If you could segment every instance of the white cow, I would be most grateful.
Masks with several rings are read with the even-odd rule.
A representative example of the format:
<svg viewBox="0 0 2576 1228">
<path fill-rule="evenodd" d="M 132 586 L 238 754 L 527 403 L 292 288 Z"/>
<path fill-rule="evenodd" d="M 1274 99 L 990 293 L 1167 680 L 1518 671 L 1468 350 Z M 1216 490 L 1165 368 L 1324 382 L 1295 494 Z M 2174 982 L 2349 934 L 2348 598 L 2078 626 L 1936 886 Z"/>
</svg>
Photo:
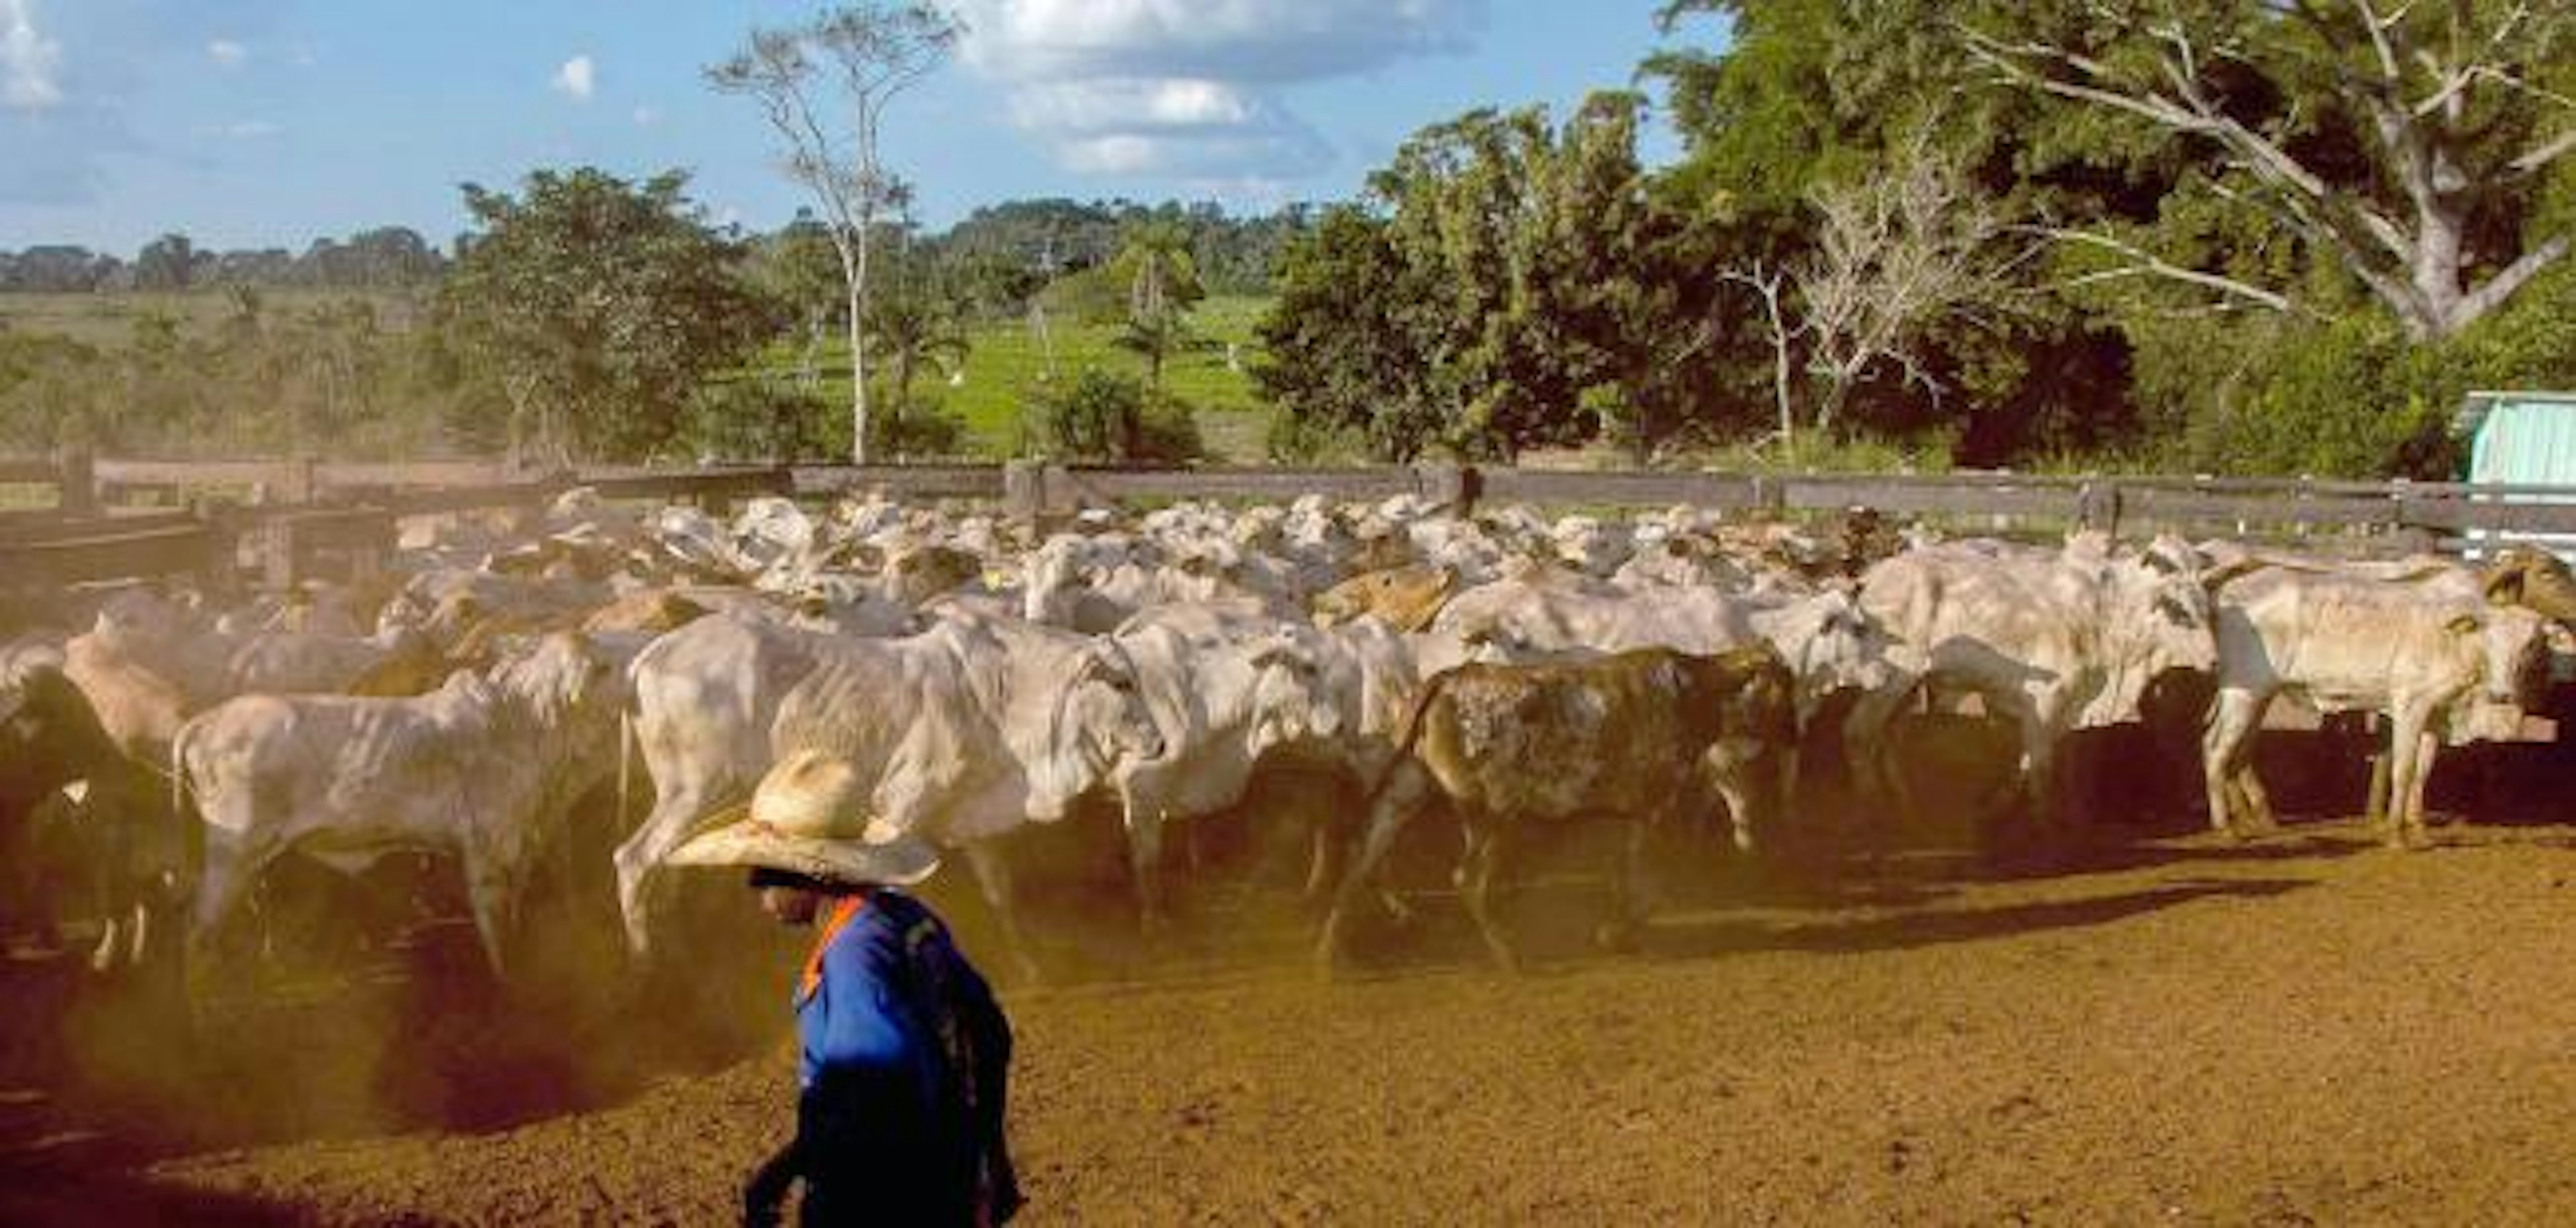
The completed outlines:
<svg viewBox="0 0 2576 1228">
<path fill-rule="evenodd" d="M 1585 650 L 1608 653 L 1655 646 L 1705 656 L 1763 640 L 1772 644 L 1790 665 L 1797 682 L 1798 717 L 1802 728 L 1830 693 L 1847 688 L 1877 691 L 1890 683 L 1886 637 L 1849 595 L 1835 590 L 1804 598 L 1732 593 L 1701 587 L 1659 587 L 1630 591 L 1585 580 L 1554 577 L 1544 580 L 1501 580 L 1458 595 L 1432 620 L 1430 632 L 1492 643 L 1507 655 Z"/>
<path fill-rule="evenodd" d="M 388 851 L 427 848 L 459 857 L 478 930 L 496 974 L 506 969 L 505 949 L 530 872 L 580 795 L 601 779 L 616 722 L 618 682 L 612 657 L 578 635 L 548 635 L 532 653 L 497 664 L 487 676 L 461 672 L 435 693 L 404 699 L 244 696 L 190 720 L 173 740 L 171 763 L 175 786 L 194 794 L 206 827 L 205 865 L 198 886 L 190 945 L 203 947 L 264 868 L 282 853 L 296 849 L 351 873 Z"/>
<path fill-rule="evenodd" d="M 1161 925 L 1163 909 L 1160 873 L 1163 827 L 1167 822 L 1222 812 L 1242 800 L 1262 755 L 1277 747 L 1312 738 L 1333 739 L 1342 729 L 1343 711 L 1322 693 L 1320 631 L 1278 618 L 1256 603 L 1169 605 L 1136 616 L 1112 636 L 1135 666 L 1140 693 L 1161 734 L 1163 755 L 1123 759 L 1111 776 L 1121 801 L 1142 920 L 1148 931 Z"/>
<path fill-rule="evenodd" d="M 398 658 L 415 661 L 426 667 L 440 657 L 427 632 L 400 624 L 384 627 L 373 636 L 339 635 L 310 632 L 270 631 L 252 636 L 233 652 L 228 663 L 227 694 L 343 693 L 367 673 Z"/>
<path fill-rule="evenodd" d="M 848 640 L 757 616 L 727 613 L 698 619 L 655 640 L 638 655 L 628 671 L 635 706 L 630 732 L 656 793 L 651 812 L 614 851 L 620 907 L 631 950 L 649 956 L 658 901 L 650 888 L 667 855 L 695 832 L 700 822 L 729 802 L 745 797 L 770 765 L 769 731 L 782 699 L 820 660 Z M 624 818 L 626 750 L 621 751 L 620 806 Z"/>
<path fill-rule="evenodd" d="M 2019 782 L 2038 817 L 2053 820 L 2058 799 L 2053 754 L 2067 732 L 2132 719 L 2148 683 L 2167 670 L 2209 671 L 2217 661 L 2209 598 L 2201 582 L 2198 557 L 2185 542 L 2161 537 L 2137 554 L 2113 553 L 2093 535 L 2081 535 L 2060 553 L 1958 544 L 1914 551 L 1876 563 L 1865 575 L 1859 603 L 1898 641 L 1891 654 L 1906 677 L 1862 701 L 1845 725 L 1846 746 L 1860 787 L 1891 786 L 1904 813 L 1913 811 L 1905 780 L 1888 769 L 1886 726 L 1912 692 L 1928 684 L 1976 692 L 1992 713 L 2015 722 L 2020 734 Z"/>
<path fill-rule="evenodd" d="M 2222 583 L 2217 611 L 2218 691 L 2215 710 L 2204 737 L 2204 777 L 2213 828 L 2226 832 L 2271 826 L 2270 804 L 2246 752 L 2273 697 L 2291 693 L 2323 712 L 2378 711 L 2390 719 L 2389 842 L 2402 848 L 2424 842 L 2423 792 L 2441 736 L 2459 734 L 2461 720 L 2481 701 L 2527 709 L 2535 703 L 2548 663 L 2544 619 L 2527 609 L 2486 605 L 2478 577 L 2461 568 L 2419 569 L 2413 579 L 2388 579 L 2271 565 Z"/>
<path fill-rule="evenodd" d="M 1136 671 L 1116 639 L 1100 640 L 1020 620 L 952 615 L 918 637 L 844 643 L 784 696 L 769 735 L 774 772 L 822 756 L 845 763 L 865 782 L 872 821 L 885 829 L 964 851 L 1023 971 L 1034 979 L 1037 970 L 1017 924 L 1009 866 L 996 840 L 1028 823 L 1060 820 L 1080 794 L 1105 781 L 1121 757 L 1152 759 L 1165 753 L 1161 736 L 1138 691 Z"/>
</svg>

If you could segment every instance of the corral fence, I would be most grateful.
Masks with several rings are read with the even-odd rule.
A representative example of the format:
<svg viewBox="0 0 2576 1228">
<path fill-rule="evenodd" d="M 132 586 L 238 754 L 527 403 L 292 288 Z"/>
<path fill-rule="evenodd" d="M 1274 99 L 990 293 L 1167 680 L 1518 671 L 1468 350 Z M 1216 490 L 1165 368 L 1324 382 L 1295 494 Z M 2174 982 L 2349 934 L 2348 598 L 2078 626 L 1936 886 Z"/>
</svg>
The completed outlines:
<svg viewBox="0 0 2576 1228">
<path fill-rule="evenodd" d="M 291 584 L 327 554 L 362 572 L 393 547 L 401 517 L 481 509 L 542 507 L 567 490 L 586 486 L 608 499 L 689 500 L 720 510 L 747 496 L 815 496 L 876 491 L 907 501 L 951 500 L 990 504 L 1023 521 L 1048 524 L 1090 505 L 1188 499 L 1287 501 L 1309 493 L 1343 501 L 1410 495 L 1461 509 L 1485 500 L 1599 508 L 1691 506 L 1766 518 L 1861 508 L 2001 530 L 2020 525 L 2086 525 L 2117 533 L 2159 528 L 2257 538 L 2295 537 L 2381 552 L 2456 549 L 2484 534 L 2576 534 L 2576 487 L 2155 476 L 2064 476 L 1982 471 L 1932 475 L 1570 471 L 1437 465 L 1407 467 L 1130 469 L 1031 463 L 918 465 L 718 465 L 679 469 L 604 467 L 533 474 L 482 461 L 328 464 L 311 459 L 190 461 L 102 458 L 75 451 L 40 460 L 0 460 L 0 486 L 47 488 L 0 512 L 0 587 L 47 586 L 148 575 L 193 574 L 211 583 Z"/>
</svg>

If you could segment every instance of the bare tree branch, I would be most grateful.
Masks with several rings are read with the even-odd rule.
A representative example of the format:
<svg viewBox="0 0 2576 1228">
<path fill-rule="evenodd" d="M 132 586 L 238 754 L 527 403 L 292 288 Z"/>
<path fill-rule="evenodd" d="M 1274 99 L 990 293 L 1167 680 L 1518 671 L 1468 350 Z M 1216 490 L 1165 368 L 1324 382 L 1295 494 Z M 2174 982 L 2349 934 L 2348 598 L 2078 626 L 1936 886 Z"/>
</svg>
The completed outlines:
<svg viewBox="0 0 2576 1228">
<path fill-rule="evenodd" d="M 2087 49 L 1960 28 L 1970 57 L 2019 87 L 2142 120 L 2167 132 L 2205 138 L 2222 149 L 2240 184 L 2213 178 L 2208 186 L 2226 199 L 2263 210 L 2360 281 L 2416 339 L 2450 336 L 2497 306 L 2529 280 L 2528 267 L 2551 264 L 2566 235 L 2539 236 L 2523 256 L 2480 285 L 2474 279 L 2487 262 L 2469 240 L 2482 194 L 2501 179 L 2519 182 L 2576 150 L 2576 131 L 2548 138 L 2510 159 L 2495 143 L 2522 129 L 2468 103 L 2476 90 L 2498 90 L 2576 110 L 2576 102 L 2536 83 L 2528 73 L 2576 30 L 2566 10 L 2522 0 L 2485 15 L 2460 0 L 2437 13 L 2389 0 L 2260 0 L 2270 38 L 2294 40 L 2271 49 L 2324 72 L 2339 107 L 2371 124 L 2374 167 L 2327 174 L 2292 152 L 2296 110 L 2261 129 L 2228 109 L 2230 92 L 2213 89 L 2206 71 L 2218 59 L 2263 73 L 2267 65 L 2167 6 L 2143 23 L 2128 6 L 2092 5 L 2094 37 L 2121 40 L 2145 53 L 2142 65 L 2129 65 Z M 2280 309 L 2289 293 L 2174 264 L 2126 243 L 2122 257 L 2146 272 Z M 2390 185 L 2404 194 L 2403 214 L 2383 206 Z M 2100 246 L 2107 236 L 2081 232 L 2079 241 Z M 2446 27 L 2449 40 L 2438 50 L 2427 45 Z"/>
<path fill-rule="evenodd" d="M 2300 311 L 2288 296 L 2240 280 L 2171 263 L 2134 244 L 2106 234 L 2078 229 L 2045 228 L 2040 232 L 2062 242 L 2091 247 L 2113 253 L 2129 263 L 2116 268 L 2082 275 L 2059 282 L 2060 286 L 2072 288 L 2127 277 L 2144 276 L 2188 284 L 2283 313 Z"/>
</svg>

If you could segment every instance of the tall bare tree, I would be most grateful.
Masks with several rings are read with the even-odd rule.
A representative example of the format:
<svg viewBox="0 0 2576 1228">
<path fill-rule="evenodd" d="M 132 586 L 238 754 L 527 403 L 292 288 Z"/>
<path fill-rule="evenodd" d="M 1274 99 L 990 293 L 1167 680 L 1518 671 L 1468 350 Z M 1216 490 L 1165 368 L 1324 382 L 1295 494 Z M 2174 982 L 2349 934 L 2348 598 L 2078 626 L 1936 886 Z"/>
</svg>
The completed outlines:
<svg viewBox="0 0 2576 1228">
<path fill-rule="evenodd" d="M 1817 188 L 1808 201 L 1816 216 L 1813 249 L 1783 271 L 1758 263 L 1721 272 L 1758 296 L 1775 351 L 1775 387 L 1782 442 L 1789 443 L 1791 351 L 1801 351 L 1811 387 L 1809 422 L 1819 433 L 1835 428 L 1853 390 L 1874 372 L 1893 368 L 1906 384 L 1941 392 L 1923 358 L 1923 339 L 1937 324 L 1963 317 L 1976 318 L 2001 310 L 2009 299 L 2009 275 L 2021 258 L 2002 241 L 2005 231 L 1990 202 L 1972 189 L 1957 163 L 1934 148 L 1927 127 L 1894 152 L 1878 174 Z"/>
<path fill-rule="evenodd" d="M 2568 97 L 2565 67 L 2576 48 L 2576 5 L 2547 0 L 2089 0 L 2070 32 L 2043 37 L 1965 29 L 1969 52 L 2012 83 L 2126 117 L 2215 150 L 2208 190 L 2258 211 L 2357 278 L 2416 341 L 2451 337 L 2489 312 L 2570 250 L 2564 226 L 2525 234 L 2493 234 L 2499 202 L 2537 197 L 2541 175 L 2576 147 L 2576 100 Z M 2297 308 L 2294 291 L 2198 267 L 2106 230 L 2066 229 L 2057 237 L 2109 255 L 2118 266 L 2093 275 L 2158 277 L 2282 312 Z"/>
<path fill-rule="evenodd" d="M 866 3 L 828 11 L 802 26 L 753 30 L 745 49 L 704 71 L 711 88 L 753 98 L 785 142 L 784 170 L 813 195 L 843 271 L 847 336 L 852 366 L 852 462 L 867 463 L 869 414 L 864 333 L 871 233 L 879 216 L 899 211 L 907 190 L 882 162 L 882 118 L 894 99 L 946 60 L 965 30 L 959 19 L 934 5 Z"/>
</svg>

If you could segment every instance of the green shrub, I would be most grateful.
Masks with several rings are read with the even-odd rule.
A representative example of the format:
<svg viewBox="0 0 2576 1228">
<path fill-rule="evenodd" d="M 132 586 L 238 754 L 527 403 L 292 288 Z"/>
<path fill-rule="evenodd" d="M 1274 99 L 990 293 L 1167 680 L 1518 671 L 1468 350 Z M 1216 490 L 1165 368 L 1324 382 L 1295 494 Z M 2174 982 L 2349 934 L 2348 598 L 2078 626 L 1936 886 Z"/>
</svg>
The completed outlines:
<svg viewBox="0 0 2576 1228">
<path fill-rule="evenodd" d="M 1339 425 L 1282 411 L 1271 414 L 1264 436 L 1264 451 L 1271 463 L 1297 466 L 1370 464 L 1373 460 L 1366 431 L 1354 427 Z"/>
<path fill-rule="evenodd" d="M 951 459 L 966 451 L 968 428 L 963 415 L 947 411 L 936 399 L 918 399 L 898 409 L 890 403 L 877 406 L 870 418 L 870 457 L 888 459 Z"/>
<path fill-rule="evenodd" d="M 1133 376 L 1087 367 L 1071 381 L 1040 392 L 1023 408 L 1021 452 L 1056 460 L 1134 463 L 1184 463 L 1201 457 L 1205 450 L 1189 406 L 1175 397 L 1155 394 Z"/>
<path fill-rule="evenodd" d="M 733 459 L 806 459 L 846 456 L 848 449 L 847 402 L 827 403 L 823 397 L 783 380 L 754 377 L 701 385 L 692 395 L 688 409 L 689 427 L 682 438 L 691 455 Z"/>
<path fill-rule="evenodd" d="M 2232 336 L 2224 329 L 2157 335 L 2166 352 L 2151 349 L 2141 356 L 2142 385 L 2154 390 L 2184 423 L 2169 466 L 2196 472 L 2263 475 L 2290 474 L 2356 478 L 2452 476 L 2459 460 L 2448 432 L 2450 417 L 2467 385 L 2460 345 L 2413 345 L 2382 315 L 2356 314 L 2322 325 L 2283 320 L 2239 323 Z"/>
</svg>

